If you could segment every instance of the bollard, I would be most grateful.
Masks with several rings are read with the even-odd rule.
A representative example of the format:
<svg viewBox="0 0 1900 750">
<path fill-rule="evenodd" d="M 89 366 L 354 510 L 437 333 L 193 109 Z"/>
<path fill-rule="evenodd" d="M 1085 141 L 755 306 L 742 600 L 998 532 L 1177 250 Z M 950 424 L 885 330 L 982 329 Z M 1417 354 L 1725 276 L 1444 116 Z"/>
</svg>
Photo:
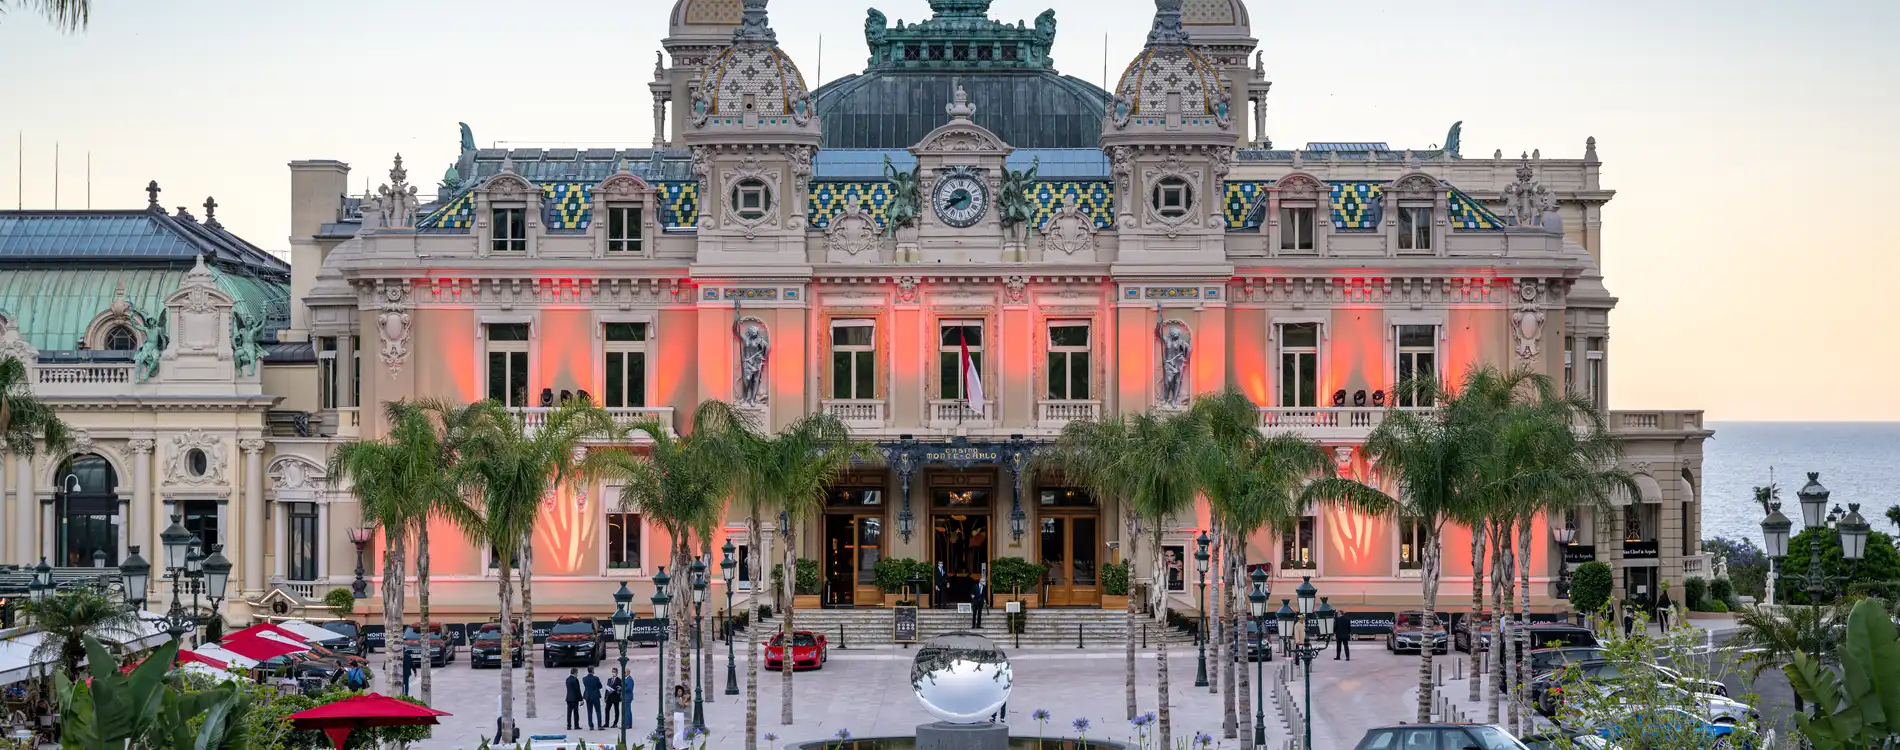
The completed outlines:
<svg viewBox="0 0 1900 750">
<path fill-rule="evenodd" d="M 839 629 L 839 643 L 838 648 L 841 650 L 846 650 L 849 648 L 846 644 L 846 631 L 844 623 L 840 623 L 838 627 Z"/>
<path fill-rule="evenodd" d="M 1141 648 L 1144 650 L 1148 648 L 1148 624 L 1144 622 L 1142 626 L 1142 633 Z"/>
<path fill-rule="evenodd" d="M 1077 627 L 1078 637 L 1076 649 L 1084 649 L 1083 640 L 1083 624 L 1078 622 Z"/>
</svg>

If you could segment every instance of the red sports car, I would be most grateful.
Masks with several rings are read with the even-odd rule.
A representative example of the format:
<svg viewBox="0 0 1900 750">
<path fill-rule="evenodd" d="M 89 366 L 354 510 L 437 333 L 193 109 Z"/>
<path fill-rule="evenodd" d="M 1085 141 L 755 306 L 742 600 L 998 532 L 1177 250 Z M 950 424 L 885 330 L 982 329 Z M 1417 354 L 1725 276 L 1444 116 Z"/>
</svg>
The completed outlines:
<svg viewBox="0 0 1900 750">
<path fill-rule="evenodd" d="M 800 630 L 793 634 L 793 669 L 821 669 L 828 658 L 827 640 L 825 635 Z M 783 660 L 781 644 L 783 637 L 783 633 L 774 635 L 765 645 L 764 665 L 769 671 L 781 668 Z"/>
</svg>

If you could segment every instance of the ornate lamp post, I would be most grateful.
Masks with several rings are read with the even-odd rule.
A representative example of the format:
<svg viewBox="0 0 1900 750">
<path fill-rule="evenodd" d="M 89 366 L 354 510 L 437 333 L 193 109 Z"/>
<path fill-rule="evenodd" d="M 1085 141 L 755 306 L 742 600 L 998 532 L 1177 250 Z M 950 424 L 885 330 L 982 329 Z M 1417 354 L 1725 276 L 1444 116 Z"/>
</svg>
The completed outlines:
<svg viewBox="0 0 1900 750">
<path fill-rule="evenodd" d="M 1318 610 L 1313 607 L 1317 592 L 1308 575 L 1296 592 L 1299 608 L 1297 616 L 1284 602 L 1278 614 L 1279 635 L 1289 643 L 1288 654 L 1303 666 L 1306 706 L 1311 706 L 1311 678 L 1312 662 L 1327 646 L 1333 636 L 1335 610 L 1322 598 Z M 1311 748 L 1311 710 L 1304 717 L 1304 738 L 1301 747 Z M 1309 622 L 1317 626 L 1317 641 L 1309 641 L 1305 625 Z"/>
<path fill-rule="evenodd" d="M 1206 656 L 1207 614 L 1206 603 L 1207 574 L 1209 570 L 1209 546 L 1211 541 L 1204 530 L 1196 540 L 1197 547 L 1194 556 L 1195 567 L 1199 575 L 1199 609 L 1201 614 L 1197 628 L 1197 674 L 1194 687 L 1209 687 L 1209 682 L 1207 673 Z"/>
<path fill-rule="evenodd" d="M 134 611 L 142 610 L 146 600 L 146 594 L 149 581 L 150 565 L 140 554 L 140 545 L 128 545 L 129 556 L 120 566 L 127 602 Z"/>
<path fill-rule="evenodd" d="M 671 581 L 662 565 L 653 578 L 655 592 L 651 599 L 655 617 L 660 621 L 660 631 L 656 687 L 657 703 L 656 726 L 654 734 L 654 750 L 667 750 L 667 738 L 665 729 L 666 685 L 666 668 L 664 652 L 668 622 L 668 608 L 673 598 L 666 593 Z"/>
<path fill-rule="evenodd" d="M 37 602 L 42 602 L 52 597 L 56 592 L 56 585 L 52 579 L 52 569 L 44 556 L 38 565 L 34 567 L 34 575 L 31 592 L 33 599 Z"/>
<path fill-rule="evenodd" d="M 634 595 L 624 580 L 620 587 L 613 595 L 615 610 L 611 620 L 615 639 L 618 644 L 620 673 L 624 682 L 628 680 L 628 646 L 632 629 L 632 618 L 630 605 Z M 622 705 L 618 707 L 619 725 L 619 747 L 627 747 L 627 729 L 630 723 L 626 714 L 629 707 L 632 690 L 623 684 L 622 697 Z"/>
<path fill-rule="evenodd" d="M 351 527 L 348 531 L 348 538 L 355 547 L 356 554 L 355 577 L 351 587 L 352 595 L 356 598 L 361 599 L 368 597 L 368 583 L 365 577 L 364 558 L 366 545 L 370 542 L 374 534 L 374 528 L 369 526 Z"/>
<path fill-rule="evenodd" d="M 215 639 L 222 636 L 222 627 L 217 612 L 220 602 L 226 598 L 230 572 L 233 565 L 221 552 L 222 545 L 211 545 L 211 554 L 201 563 L 206 583 L 206 595 L 210 602 L 210 612 L 205 619 L 207 623 L 207 637 Z M 211 627 L 217 627 L 218 633 L 210 633 Z"/>
<path fill-rule="evenodd" d="M 734 555 L 736 549 L 729 538 L 722 547 L 721 573 L 725 583 L 725 593 L 727 601 L 726 614 L 726 641 L 728 645 L 728 669 L 724 694 L 729 695 L 738 695 L 740 691 L 737 685 L 735 654 L 733 640 L 735 622 L 733 612 L 734 586 L 738 570 Z"/>
<path fill-rule="evenodd" d="M 1255 659 L 1256 667 L 1256 690 L 1254 726 L 1254 746 L 1262 749 L 1266 744 L 1264 720 L 1264 664 L 1268 655 L 1264 651 L 1271 648 L 1270 643 L 1267 639 L 1265 620 L 1268 600 L 1267 589 L 1267 575 L 1263 569 L 1257 568 L 1251 573 L 1252 592 L 1248 595 L 1250 610 L 1263 652 Z"/>
<path fill-rule="evenodd" d="M 1559 577 L 1557 585 L 1557 596 L 1561 599 L 1568 599 L 1569 577 L 1567 555 L 1566 549 L 1574 542 L 1578 531 L 1567 519 L 1561 527 L 1553 526 L 1551 530 L 1553 542 L 1558 546 L 1559 566 Z"/>
<path fill-rule="evenodd" d="M 1844 559 L 1850 562 L 1850 570 L 1848 576 L 1831 576 L 1822 571 L 1819 535 L 1809 543 L 1810 561 L 1806 574 L 1800 579 L 1816 612 L 1815 625 L 1818 639 L 1820 624 L 1818 610 L 1821 598 L 1831 589 L 1852 579 L 1853 573 L 1864 553 L 1870 526 L 1859 513 L 1859 504 L 1850 502 L 1848 514 L 1823 517 L 1830 492 L 1818 482 L 1819 472 L 1808 472 L 1808 483 L 1797 493 L 1806 525 L 1811 529 L 1819 528 L 1829 522 L 1839 534 Z M 1780 510 L 1780 503 L 1771 503 L 1768 515 L 1761 524 L 1768 555 L 1776 563 L 1787 556 L 1792 523 Z M 1770 575 L 1775 578 L 1789 578 L 1778 571 Z"/>
<path fill-rule="evenodd" d="M 696 559 L 689 568 L 692 574 L 691 587 L 694 615 L 692 638 L 694 667 L 692 671 L 693 693 L 693 728 L 704 733 L 705 729 L 701 686 L 704 673 L 703 634 L 703 606 L 706 598 L 708 582 L 706 576 L 706 566 L 704 562 Z"/>
<path fill-rule="evenodd" d="M 195 630 L 196 620 L 182 608 L 181 588 L 185 578 L 191 575 L 190 569 L 196 565 L 195 552 L 191 549 L 194 538 L 182 525 L 180 516 L 174 515 L 171 523 L 161 534 L 164 572 L 171 580 L 171 600 L 167 612 L 160 621 L 173 642 L 180 642 L 184 634 Z M 120 567 L 121 574 L 125 578 L 128 598 L 135 608 L 143 608 L 151 566 L 139 555 L 136 547 L 131 547 L 131 555 Z M 223 571 L 228 580 L 228 566 Z"/>
</svg>

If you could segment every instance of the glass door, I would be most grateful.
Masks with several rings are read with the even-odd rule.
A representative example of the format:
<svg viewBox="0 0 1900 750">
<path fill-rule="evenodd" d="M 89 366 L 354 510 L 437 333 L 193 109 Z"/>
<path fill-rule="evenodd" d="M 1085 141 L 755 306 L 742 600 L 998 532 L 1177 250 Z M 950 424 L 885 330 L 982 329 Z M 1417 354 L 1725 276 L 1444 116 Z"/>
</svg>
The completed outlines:
<svg viewBox="0 0 1900 750">
<path fill-rule="evenodd" d="M 938 567 L 934 605 L 941 607 L 974 601 L 977 582 L 986 570 L 989 559 L 988 529 L 989 519 L 987 514 L 958 514 L 938 514 L 933 518 L 934 554 Z"/>
<path fill-rule="evenodd" d="M 1041 563 L 1047 567 L 1045 606 L 1096 606 L 1101 602 L 1097 564 L 1100 558 L 1099 519 L 1093 515 L 1053 515 L 1040 518 Z"/>
<path fill-rule="evenodd" d="M 853 605 L 855 588 L 856 548 L 855 518 L 852 514 L 825 514 L 823 567 L 822 578 L 824 585 L 822 604 L 827 607 L 848 607 Z"/>
</svg>

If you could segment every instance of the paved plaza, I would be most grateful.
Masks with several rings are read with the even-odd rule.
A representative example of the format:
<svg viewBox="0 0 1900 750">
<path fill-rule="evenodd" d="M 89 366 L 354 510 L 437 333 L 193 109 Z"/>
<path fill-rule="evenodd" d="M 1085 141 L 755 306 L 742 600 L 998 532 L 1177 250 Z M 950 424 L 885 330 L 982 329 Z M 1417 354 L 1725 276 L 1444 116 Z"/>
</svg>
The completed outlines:
<svg viewBox="0 0 1900 750">
<path fill-rule="evenodd" d="M 823 739 L 847 728 L 856 737 L 909 735 L 917 725 L 935 720 L 920 707 L 908 684 L 913 651 L 883 647 L 835 651 L 824 670 L 796 674 L 796 724 L 779 725 L 780 675 L 761 671 L 760 730 L 793 740 Z M 1073 736 L 1070 726 L 1075 718 L 1089 718 L 1092 738 L 1134 740 L 1135 733 L 1123 715 L 1124 656 L 1123 652 L 1007 648 L 1015 677 L 1008 717 L 1012 735 L 1036 736 L 1039 728 L 1030 715 L 1038 709 L 1050 711 L 1047 734 Z M 1416 656 L 1394 657 L 1372 642 L 1364 642 L 1351 663 L 1324 657 L 1314 664 L 1315 747 L 1350 747 L 1368 727 L 1410 718 L 1413 709 L 1407 689 L 1416 681 Z M 499 677 L 495 670 L 473 670 L 462 661 L 435 672 L 435 707 L 455 714 L 419 749 L 473 748 L 493 730 Z M 1200 731 L 1216 736 L 1215 748 L 1238 748 L 1239 741 L 1221 739 L 1221 697 L 1193 687 L 1196 654 L 1190 649 L 1170 652 L 1173 725 L 1177 741 Z M 539 717 L 526 720 L 520 671 L 516 672 L 518 720 L 526 733 L 554 734 L 610 744 L 618 738 L 614 730 L 564 731 L 563 669 L 537 669 Z M 642 737 L 653 728 L 657 701 L 652 688 L 656 656 L 653 648 L 632 651 L 630 667 L 637 680 L 630 740 Z M 711 748 L 741 747 L 744 717 L 744 694 L 737 696 L 716 695 L 705 708 Z M 1151 651 L 1138 655 L 1138 699 L 1141 712 L 1156 710 L 1156 659 Z M 1272 706 L 1269 683 L 1268 747 L 1282 748 L 1287 737 Z M 718 654 L 715 690 L 724 690 L 724 647 Z M 739 655 L 739 678 L 745 678 L 744 654 Z M 604 678 L 613 664 L 610 660 L 596 672 Z M 1269 680 L 1281 660 L 1267 665 Z M 1303 688 L 1296 678 L 1290 687 L 1296 694 Z"/>
</svg>

